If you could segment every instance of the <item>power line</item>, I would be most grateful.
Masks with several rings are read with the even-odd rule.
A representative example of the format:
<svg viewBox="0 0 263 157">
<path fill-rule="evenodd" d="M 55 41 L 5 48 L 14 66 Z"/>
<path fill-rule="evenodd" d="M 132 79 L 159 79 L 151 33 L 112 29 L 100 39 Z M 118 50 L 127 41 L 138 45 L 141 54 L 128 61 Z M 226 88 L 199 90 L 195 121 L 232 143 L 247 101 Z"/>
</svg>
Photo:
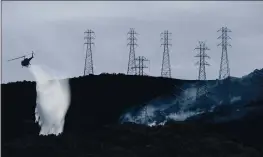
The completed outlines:
<svg viewBox="0 0 263 157">
<path fill-rule="evenodd" d="M 135 55 L 135 46 L 138 46 L 136 42 L 137 40 L 136 35 L 137 35 L 139 34 L 135 32 L 134 28 L 130 28 L 130 31 L 128 33 L 129 37 L 128 38 L 129 41 L 127 45 L 129 45 L 130 52 L 129 53 L 129 57 L 128 66 L 127 75 L 135 75 L 136 73 L 136 69 L 134 67 L 136 66 Z"/>
<path fill-rule="evenodd" d="M 204 42 L 200 42 L 199 40 L 199 46 L 200 47 L 194 48 L 199 50 L 199 54 L 194 57 L 199 57 L 199 61 L 195 64 L 199 66 L 199 73 L 198 78 L 199 82 L 198 82 L 199 84 L 197 88 L 196 99 L 198 99 L 202 96 L 205 95 L 206 97 L 207 93 L 208 89 L 207 91 L 206 76 L 206 67 L 205 69 L 206 65 L 210 66 L 209 65 L 206 61 L 205 58 L 211 58 L 204 52 L 207 50 L 209 50 L 206 46 Z"/>
<path fill-rule="evenodd" d="M 222 32 L 221 36 L 220 36 L 216 39 L 220 39 L 222 40 L 220 44 L 216 45 L 218 46 L 222 46 L 222 50 L 220 66 L 219 75 L 219 80 L 221 80 L 229 77 L 230 75 L 230 71 L 228 55 L 227 48 L 228 46 L 232 47 L 231 46 L 228 42 L 228 39 L 232 39 L 226 34 L 229 32 L 231 32 L 231 30 L 226 27 L 223 27 L 216 32 Z"/>
<path fill-rule="evenodd" d="M 95 44 L 91 41 L 95 39 L 95 34 L 92 30 L 88 30 L 84 32 L 85 37 L 83 38 L 86 40 L 84 44 L 86 44 L 87 45 L 86 50 L 85 62 L 84 71 L 84 75 L 94 74 L 93 64 L 92 51 L 92 45 L 93 45 Z"/>
<path fill-rule="evenodd" d="M 169 40 L 172 40 L 168 36 L 172 34 L 167 31 L 169 30 L 167 30 L 160 34 L 164 37 L 161 38 L 162 41 L 163 39 L 163 43 L 160 45 L 164 47 L 163 54 L 162 64 L 161 75 L 162 77 L 166 77 L 171 78 L 171 68 L 170 61 L 169 50 L 169 46 L 171 46 L 171 43 L 170 45 Z"/>
</svg>

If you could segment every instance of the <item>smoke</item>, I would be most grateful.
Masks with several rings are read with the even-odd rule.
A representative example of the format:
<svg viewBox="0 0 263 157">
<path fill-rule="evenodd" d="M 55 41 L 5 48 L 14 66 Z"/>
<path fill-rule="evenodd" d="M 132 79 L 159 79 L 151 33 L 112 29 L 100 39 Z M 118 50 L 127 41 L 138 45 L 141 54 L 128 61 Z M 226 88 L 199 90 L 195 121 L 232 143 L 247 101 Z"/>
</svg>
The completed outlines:
<svg viewBox="0 0 263 157">
<path fill-rule="evenodd" d="M 196 93 L 197 91 L 196 87 L 192 87 L 185 89 L 183 92 L 183 97 L 186 98 L 191 97 L 195 98 L 196 97 Z"/>
<path fill-rule="evenodd" d="M 32 65 L 29 69 L 35 78 L 36 82 L 36 89 L 37 93 L 35 113 L 35 122 L 38 123 L 41 128 L 39 135 L 47 135 L 51 134 L 58 135 L 62 133 L 63 131 L 65 120 L 65 116 L 70 104 L 70 89 L 68 79 L 60 80 L 59 81 L 59 77 L 54 73 L 50 76 L 51 71 L 47 72 L 49 70 L 44 70 L 42 66 L 36 65 Z"/>
<path fill-rule="evenodd" d="M 231 103 L 231 104 L 235 102 L 240 101 L 242 99 L 241 96 L 236 96 L 238 97 L 232 97 L 230 101 Z"/>
<path fill-rule="evenodd" d="M 184 101 L 180 101 L 180 106 L 181 108 L 179 109 L 183 110 L 187 110 L 189 106 L 189 104 L 192 104 L 196 102 L 196 95 L 197 89 L 195 87 L 192 87 L 188 88 L 184 90 L 183 91 L 181 95 L 181 99 Z"/>
<path fill-rule="evenodd" d="M 185 121 L 187 118 L 201 114 L 205 112 L 201 111 L 197 111 L 199 110 L 193 111 L 186 111 L 180 110 L 177 112 L 173 112 L 163 115 L 164 117 L 160 119 L 159 115 L 155 115 L 156 111 L 160 111 L 162 109 L 157 107 L 156 107 L 149 105 L 146 107 L 147 113 L 147 117 L 145 114 L 143 117 L 142 111 L 143 113 L 145 109 L 143 108 L 139 111 L 134 114 L 132 112 L 128 112 L 121 116 L 121 123 L 130 122 L 136 123 L 139 124 L 143 124 L 152 127 L 152 126 L 165 125 L 169 120 L 176 121 Z"/>
<path fill-rule="evenodd" d="M 196 112 L 191 111 L 187 111 L 183 112 L 185 111 L 181 111 L 177 113 L 172 113 L 166 116 L 166 119 L 170 120 L 179 121 L 183 121 L 190 117 L 203 113 L 204 112 L 194 111 Z"/>
</svg>

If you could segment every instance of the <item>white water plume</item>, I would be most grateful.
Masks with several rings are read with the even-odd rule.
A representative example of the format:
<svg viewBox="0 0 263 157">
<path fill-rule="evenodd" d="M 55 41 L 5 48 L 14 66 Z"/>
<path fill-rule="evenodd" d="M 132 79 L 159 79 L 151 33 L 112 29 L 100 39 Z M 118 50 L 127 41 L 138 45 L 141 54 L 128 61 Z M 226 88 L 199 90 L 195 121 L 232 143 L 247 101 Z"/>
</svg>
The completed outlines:
<svg viewBox="0 0 263 157">
<path fill-rule="evenodd" d="M 51 134 L 58 135 L 62 133 L 64 127 L 65 119 L 64 119 L 70 104 L 70 88 L 69 83 L 67 79 L 61 80 L 53 72 L 53 76 L 42 68 L 44 66 L 32 65 L 29 69 L 35 78 L 36 82 L 36 89 L 37 93 L 35 113 L 35 122 L 39 124 L 41 128 L 39 135 L 47 135 Z"/>
</svg>

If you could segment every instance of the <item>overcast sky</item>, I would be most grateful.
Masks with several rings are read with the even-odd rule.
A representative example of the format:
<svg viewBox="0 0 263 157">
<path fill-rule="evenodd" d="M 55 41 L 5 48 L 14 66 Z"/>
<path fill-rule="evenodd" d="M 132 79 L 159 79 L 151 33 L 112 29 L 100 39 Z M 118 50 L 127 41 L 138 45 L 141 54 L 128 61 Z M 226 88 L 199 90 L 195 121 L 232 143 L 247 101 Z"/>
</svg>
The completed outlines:
<svg viewBox="0 0 263 157">
<path fill-rule="evenodd" d="M 167 29 L 172 33 L 172 45 L 170 53 L 170 58 L 172 69 L 172 77 L 183 79 L 196 79 L 198 75 L 198 67 L 193 64 L 198 60 L 195 56 L 198 52 L 193 50 L 197 45 L 199 40 L 205 41 L 210 50 L 206 52 L 212 58 L 207 61 L 212 65 L 207 70 L 207 79 L 218 79 L 221 49 L 217 44 L 222 42 L 216 38 L 221 35 L 216 31 L 225 25 L 233 31 L 229 35 L 232 39 L 231 43 L 233 47 L 228 50 L 232 76 L 240 77 L 252 71 L 257 68 L 263 68 L 263 2 L 190 2 L 163 2 L 159 1 L 145 2 L 123 2 L 117 1 L 113 2 L 40 2 L 14 2 L 3 1 L 2 6 L 2 74 L 3 82 L 10 82 L 21 80 L 34 80 L 33 76 L 28 69 L 20 67 L 20 60 L 9 62 L 7 60 L 35 51 L 36 55 L 31 64 L 40 64 L 45 65 L 60 73 L 70 77 L 76 77 L 83 75 L 85 50 L 84 47 L 84 30 L 91 29 L 96 33 L 95 46 L 93 50 L 94 68 L 95 74 L 99 74 L 103 72 L 112 73 L 127 73 L 129 49 L 127 46 L 127 33 L 130 28 L 134 28 L 140 34 L 137 42 L 139 46 L 136 50 L 136 56 L 146 56 L 150 61 L 150 68 L 144 71 L 151 76 L 159 76 L 161 73 L 161 66 L 163 49 L 160 45 L 160 33 Z"/>
</svg>

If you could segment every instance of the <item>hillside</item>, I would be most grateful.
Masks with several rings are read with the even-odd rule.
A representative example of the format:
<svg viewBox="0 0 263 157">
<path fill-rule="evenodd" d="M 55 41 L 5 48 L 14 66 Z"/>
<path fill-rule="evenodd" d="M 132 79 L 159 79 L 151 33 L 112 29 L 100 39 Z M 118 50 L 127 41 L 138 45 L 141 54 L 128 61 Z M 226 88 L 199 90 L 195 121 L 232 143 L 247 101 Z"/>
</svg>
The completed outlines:
<svg viewBox="0 0 263 157">
<path fill-rule="evenodd" d="M 121 114 L 130 107 L 142 104 L 161 95 L 169 95 L 172 91 L 173 84 L 183 84 L 182 80 L 165 79 L 161 78 L 118 75 L 111 75 L 106 74 L 96 76 L 94 75 L 70 79 L 71 97 L 71 104 L 68 112 L 66 118 L 65 130 L 81 130 L 79 128 L 84 131 L 87 130 L 82 126 L 93 125 L 99 125 L 111 123 L 117 123 Z M 2 120 L 3 132 L 6 136 L 4 138 L 12 137 L 16 134 L 23 134 L 23 131 L 28 132 L 36 132 L 36 127 L 34 113 L 36 102 L 36 86 L 35 82 L 29 82 L 25 81 L 23 82 L 18 82 L 5 84 L 1 85 L 2 91 Z M 21 132 L 17 132 L 16 130 L 21 130 Z M 24 128 L 22 132 L 21 128 Z"/>
<path fill-rule="evenodd" d="M 203 97 L 203 98 L 196 101 L 196 97 L 195 97 L 197 89 L 201 81 L 186 81 L 179 86 L 175 86 L 173 95 L 165 96 L 161 96 L 148 102 L 146 110 L 147 110 L 149 117 L 146 123 L 150 124 L 152 120 L 158 124 L 163 123 L 169 119 L 178 120 L 186 120 L 190 115 L 190 118 L 201 115 L 206 114 L 213 115 L 214 118 L 203 118 L 207 121 L 214 122 L 218 122 L 229 121 L 240 118 L 244 116 L 249 113 L 249 110 L 257 110 L 257 108 L 245 108 L 244 106 L 251 103 L 256 102 L 263 102 L 263 69 L 259 70 L 256 70 L 240 78 L 233 77 L 223 80 L 210 80 L 206 82 L 208 92 L 207 97 Z M 130 110 L 126 115 L 127 119 L 131 114 L 133 114 Z M 224 112 L 223 117 L 219 114 L 222 110 Z M 142 108 L 139 112 L 143 112 Z M 130 119 L 125 121 L 131 121 Z"/>
<path fill-rule="evenodd" d="M 34 135 L 28 135 L 12 141 L 3 144 L 2 152 L 2 156 L 15 157 L 23 156 L 42 157 L 56 157 L 60 156 L 67 157 L 82 157 L 86 156 L 99 157 L 143 157 L 148 156 L 157 157 L 161 156 L 166 157 L 235 157 L 262 157 L 263 152 L 257 149 L 232 139 L 224 135 L 218 131 L 210 130 L 211 127 L 188 123 L 173 123 L 160 127 L 148 127 L 141 125 L 128 124 L 118 125 L 111 125 L 102 127 L 94 131 L 88 131 L 85 133 L 79 134 L 67 132 L 58 137 L 51 136 L 47 137 L 43 137 Z"/>
<path fill-rule="evenodd" d="M 194 156 L 209 157 L 238 157 L 242 156 L 247 157 L 258 157 L 263 156 L 263 126 L 261 125 L 263 120 L 263 98 L 261 85 L 262 81 L 257 77 L 253 76 L 254 71 L 248 77 L 238 78 L 230 78 L 230 84 L 213 80 L 207 82 L 210 90 L 214 94 L 209 96 L 209 98 L 215 100 L 213 111 L 205 112 L 201 114 L 185 117 L 184 122 L 172 122 L 167 119 L 167 115 L 173 114 L 175 115 L 180 111 L 184 112 L 189 110 L 196 112 L 196 108 L 200 108 L 199 104 L 188 100 L 182 101 L 177 101 L 181 96 L 186 97 L 193 94 L 197 81 L 191 81 L 172 79 L 142 76 L 112 75 L 108 74 L 94 75 L 76 78 L 72 78 L 69 80 L 71 91 L 71 104 L 68 112 L 66 116 L 66 121 L 63 134 L 57 137 L 52 136 L 46 137 L 42 137 L 38 136 L 39 130 L 38 124 L 34 123 L 35 118 L 34 111 L 36 103 L 36 83 L 27 81 L 11 83 L 1 85 L 2 93 L 2 130 L 3 156 L 13 157 L 24 156 L 82 156 L 101 156 L 105 157 L 114 156 L 136 156 L 140 157 L 151 156 L 158 156 L 161 154 L 166 157 L 171 156 L 190 157 Z M 160 121 L 166 121 L 166 125 L 152 127 L 129 123 L 119 124 L 120 116 L 130 112 L 132 108 L 141 109 L 142 106 L 155 107 L 157 111 L 162 109 L 166 115 L 155 113 L 152 118 L 161 119 Z M 222 94 L 226 87 L 232 87 L 232 97 L 242 97 L 233 102 L 226 104 L 227 101 L 221 101 L 225 98 Z M 211 108 L 211 106 L 202 105 L 205 108 Z M 237 116 L 241 113 L 246 113 L 241 116 Z M 221 124 L 216 122 L 220 120 Z"/>
</svg>

